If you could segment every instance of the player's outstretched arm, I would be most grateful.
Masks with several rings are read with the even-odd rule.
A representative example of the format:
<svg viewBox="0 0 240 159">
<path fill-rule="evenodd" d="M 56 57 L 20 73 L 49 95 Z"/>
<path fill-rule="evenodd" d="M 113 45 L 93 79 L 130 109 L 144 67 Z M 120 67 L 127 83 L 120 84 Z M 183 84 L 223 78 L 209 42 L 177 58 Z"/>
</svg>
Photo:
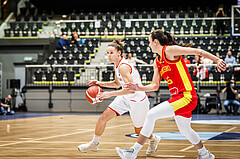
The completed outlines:
<svg viewBox="0 0 240 159">
<path fill-rule="evenodd" d="M 226 69 L 226 64 L 223 60 L 208 52 L 201 49 L 192 48 L 186 47 L 176 46 L 178 45 L 174 46 L 176 45 L 167 47 L 165 51 L 166 55 L 171 56 L 188 55 L 197 55 L 202 56 L 211 60 L 216 63 L 217 63 L 217 68 L 219 72 L 227 70 Z"/>
</svg>

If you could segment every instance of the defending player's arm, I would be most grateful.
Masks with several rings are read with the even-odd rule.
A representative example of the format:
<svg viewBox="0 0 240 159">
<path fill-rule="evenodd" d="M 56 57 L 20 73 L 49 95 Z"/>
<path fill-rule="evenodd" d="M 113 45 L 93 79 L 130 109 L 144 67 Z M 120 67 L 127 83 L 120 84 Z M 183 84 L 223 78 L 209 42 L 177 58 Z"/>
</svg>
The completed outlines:
<svg viewBox="0 0 240 159">
<path fill-rule="evenodd" d="M 227 70 L 226 69 L 226 63 L 221 59 L 208 52 L 201 49 L 192 48 L 188 47 L 183 47 L 175 45 L 174 46 L 170 46 L 166 48 L 165 52 L 167 57 L 169 57 L 167 56 L 173 57 L 181 55 L 197 55 L 202 56 L 211 60 L 216 63 L 217 63 L 217 68 L 219 72 Z"/>
<path fill-rule="evenodd" d="M 155 91 L 159 89 L 160 83 L 162 76 L 161 78 L 160 72 L 155 62 L 154 63 L 154 73 L 152 81 L 152 83 L 148 85 L 144 86 L 140 86 L 137 84 L 131 83 L 127 83 L 126 86 L 127 87 L 131 90 L 138 91 L 144 91 L 146 92 Z"/>
<path fill-rule="evenodd" d="M 125 88 L 123 88 L 123 89 L 115 91 L 107 92 L 98 93 L 100 94 L 97 97 L 101 99 L 108 98 L 114 96 L 118 96 L 122 95 L 131 94 L 135 92 Z M 131 74 L 131 68 L 127 65 L 124 64 L 119 67 L 119 72 L 121 75 L 125 83 L 132 82 L 133 82 L 133 80 Z"/>
</svg>

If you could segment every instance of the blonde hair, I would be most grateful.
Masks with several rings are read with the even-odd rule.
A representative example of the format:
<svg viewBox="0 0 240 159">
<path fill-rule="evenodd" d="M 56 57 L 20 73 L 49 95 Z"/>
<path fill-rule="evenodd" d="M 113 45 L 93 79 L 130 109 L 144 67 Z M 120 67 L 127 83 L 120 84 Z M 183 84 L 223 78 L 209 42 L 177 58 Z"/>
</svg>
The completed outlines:
<svg viewBox="0 0 240 159">
<path fill-rule="evenodd" d="M 116 50 L 121 52 L 121 56 L 123 52 L 124 54 L 124 49 L 125 43 L 120 41 L 122 40 L 119 38 L 117 38 L 113 40 L 112 43 L 111 43 L 107 46 L 110 47 L 108 46 L 113 47 L 116 49 L 118 49 Z"/>
</svg>

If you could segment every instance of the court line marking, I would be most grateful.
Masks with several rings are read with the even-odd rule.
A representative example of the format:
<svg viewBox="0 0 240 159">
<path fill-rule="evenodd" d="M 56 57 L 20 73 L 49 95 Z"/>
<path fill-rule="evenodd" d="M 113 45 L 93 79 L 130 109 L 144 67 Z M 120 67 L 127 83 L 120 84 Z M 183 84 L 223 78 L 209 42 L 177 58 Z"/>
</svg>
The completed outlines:
<svg viewBox="0 0 240 159">
<path fill-rule="evenodd" d="M 21 140 L 30 140 L 34 138 L 32 138 L 18 138 Z"/>
<path fill-rule="evenodd" d="M 33 143 L 42 144 L 83 144 L 87 142 L 80 142 L 82 141 L 77 142 L 65 141 L 29 141 L 29 143 L 35 144 Z M 131 145 L 134 143 L 132 142 L 106 142 L 102 141 L 101 144 L 102 145 L 123 145 L 121 144 L 126 145 Z M 224 147 L 233 146 L 228 144 L 223 144 L 219 145 L 218 143 L 210 143 L 207 145 L 214 146 L 226 146 Z M 161 146 L 167 145 L 171 146 L 174 145 L 175 147 L 176 143 L 171 143 L 167 142 L 163 143 L 162 142 L 158 145 Z M 187 143 L 178 143 L 178 146 L 186 146 L 190 144 Z M 14 141 L 0 141 L 1 144 L 1 142 L 3 143 L 16 142 Z M 233 145 L 236 147 L 240 147 L 240 143 L 239 145 Z M 5 148 L 7 148 L 6 146 Z"/>
<path fill-rule="evenodd" d="M 225 131 L 222 132 L 229 132 L 237 128 L 238 127 L 233 127 L 229 129 L 228 129 Z"/>
<path fill-rule="evenodd" d="M 189 146 L 183 149 L 182 149 L 178 151 L 183 152 L 190 149 L 194 147 L 194 145 L 190 145 L 192 146 Z M 222 132 L 229 132 L 235 129 L 237 127 L 233 127 L 224 131 Z M 205 143 L 207 141 L 202 141 L 202 143 Z"/>
<path fill-rule="evenodd" d="M 157 155 L 153 157 L 160 157 L 167 158 L 165 157 L 178 158 L 184 158 L 186 156 L 182 156 L 170 155 Z"/>
<path fill-rule="evenodd" d="M 77 148 L 66 148 L 54 147 L 48 148 L 44 147 L 40 148 L 42 147 L 26 147 L 28 148 L 21 147 L 17 147 L 15 148 L 14 146 L 14 150 L 58 150 L 60 151 L 65 150 L 74 151 L 78 151 Z M 115 152 L 115 148 L 102 148 L 98 151 L 102 153 L 104 151 L 111 151 Z M 218 150 L 212 150 L 212 152 L 219 153 L 225 153 L 230 151 L 226 149 L 227 150 L 222 150 L 216 151 Z M 174 150 L 157 150 L 157 152 L 170 152 L 170 153 Z M 172 155 L 159 155 L 155 156 L 155 157 L 159 156 L 157 157 L 169 156 L 167 157 L 172 156 L 174 155 Z M 1 149 L 5 150 L 10 148 L 9 147 L 4 147 Z M 141 149 L 140 152 L 146 152 L 146 150 L 145 149 Z M 187 151 L 190 152 L 197 152 L 194 150 L 189 150 L 191 151 Z M 240 154 L 240 152 L 234 152 L 234 154 Z M 14 154 L 7 154 L 10 156 L 16 155 Z M 20 155 L 26 155 L 24 154 L 18 154 L 18 157 L 20 157 Z M 1 155 L 0 153 L 0 157 L 4 155 L 3 152 Z M 90 154 L 86 154 L 87 156 L 89 155 L 93 155 L 89 153 Z M 36 155 L 43 155 L 41 154 L 33 154 Z M 10 151 L 6 152 L 7 153 Z M 13 151 L 16 152 L 18 151 Z"/>
<path fill-rule="evenodd" d="M 30 140 L 24 141 L 20 141 L 6 144 L 0 145 L 0 147 L 12 145 L 23 143 L 32 142 L 41 140 L 50 139 L 54 138 L 67 136 L 79 134 L 85 133 L 93 131 L 95 131 L 95 127 L 94 129 L 88 129 L 84 131 L 77 132 L 65 134 L 63 134 L 52 136 L 40 138 Z M 128 123 L 128 124 L 117 125 L 115 126 L 107 127 L 104 129 L 110 129 L 114 128 L 119 127 L 130 125 L 132 125 L 132 123 Z"/>
</svg>

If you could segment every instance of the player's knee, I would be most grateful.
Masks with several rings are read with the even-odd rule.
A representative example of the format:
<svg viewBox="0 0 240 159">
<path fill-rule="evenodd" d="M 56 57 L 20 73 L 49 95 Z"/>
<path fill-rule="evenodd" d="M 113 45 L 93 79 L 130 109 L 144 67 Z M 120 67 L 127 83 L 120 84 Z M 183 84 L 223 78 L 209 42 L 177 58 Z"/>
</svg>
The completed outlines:
<svg viewBox="0 0 240 159">
<path fill-rule="evenodd" d="M 185 136 L 187 135 L 187 131 L 185 130 L 179 130 L 182 135 Z"/>
<path fill-rule="evenodd" d="M 155 112 L 150 110 L 149 110 L 146 117 L 147 120 L 155 121 L 156 119 L 155 120 L 156 116 L 155 118 Z"/>
<path fill-rule="evenodd" d="M 100 115 L 98 121 L 98 122 L 102 123 L 106 123 L 107 122 L 107 118 L 105 114 L 104 113 Z"/>
<path fill-rule="evenodd" d="M 179 128 L 179 132 L 184 136 L 186 136 L 192 131 L 190 129 L 186 128 Z"/>
</svg>

